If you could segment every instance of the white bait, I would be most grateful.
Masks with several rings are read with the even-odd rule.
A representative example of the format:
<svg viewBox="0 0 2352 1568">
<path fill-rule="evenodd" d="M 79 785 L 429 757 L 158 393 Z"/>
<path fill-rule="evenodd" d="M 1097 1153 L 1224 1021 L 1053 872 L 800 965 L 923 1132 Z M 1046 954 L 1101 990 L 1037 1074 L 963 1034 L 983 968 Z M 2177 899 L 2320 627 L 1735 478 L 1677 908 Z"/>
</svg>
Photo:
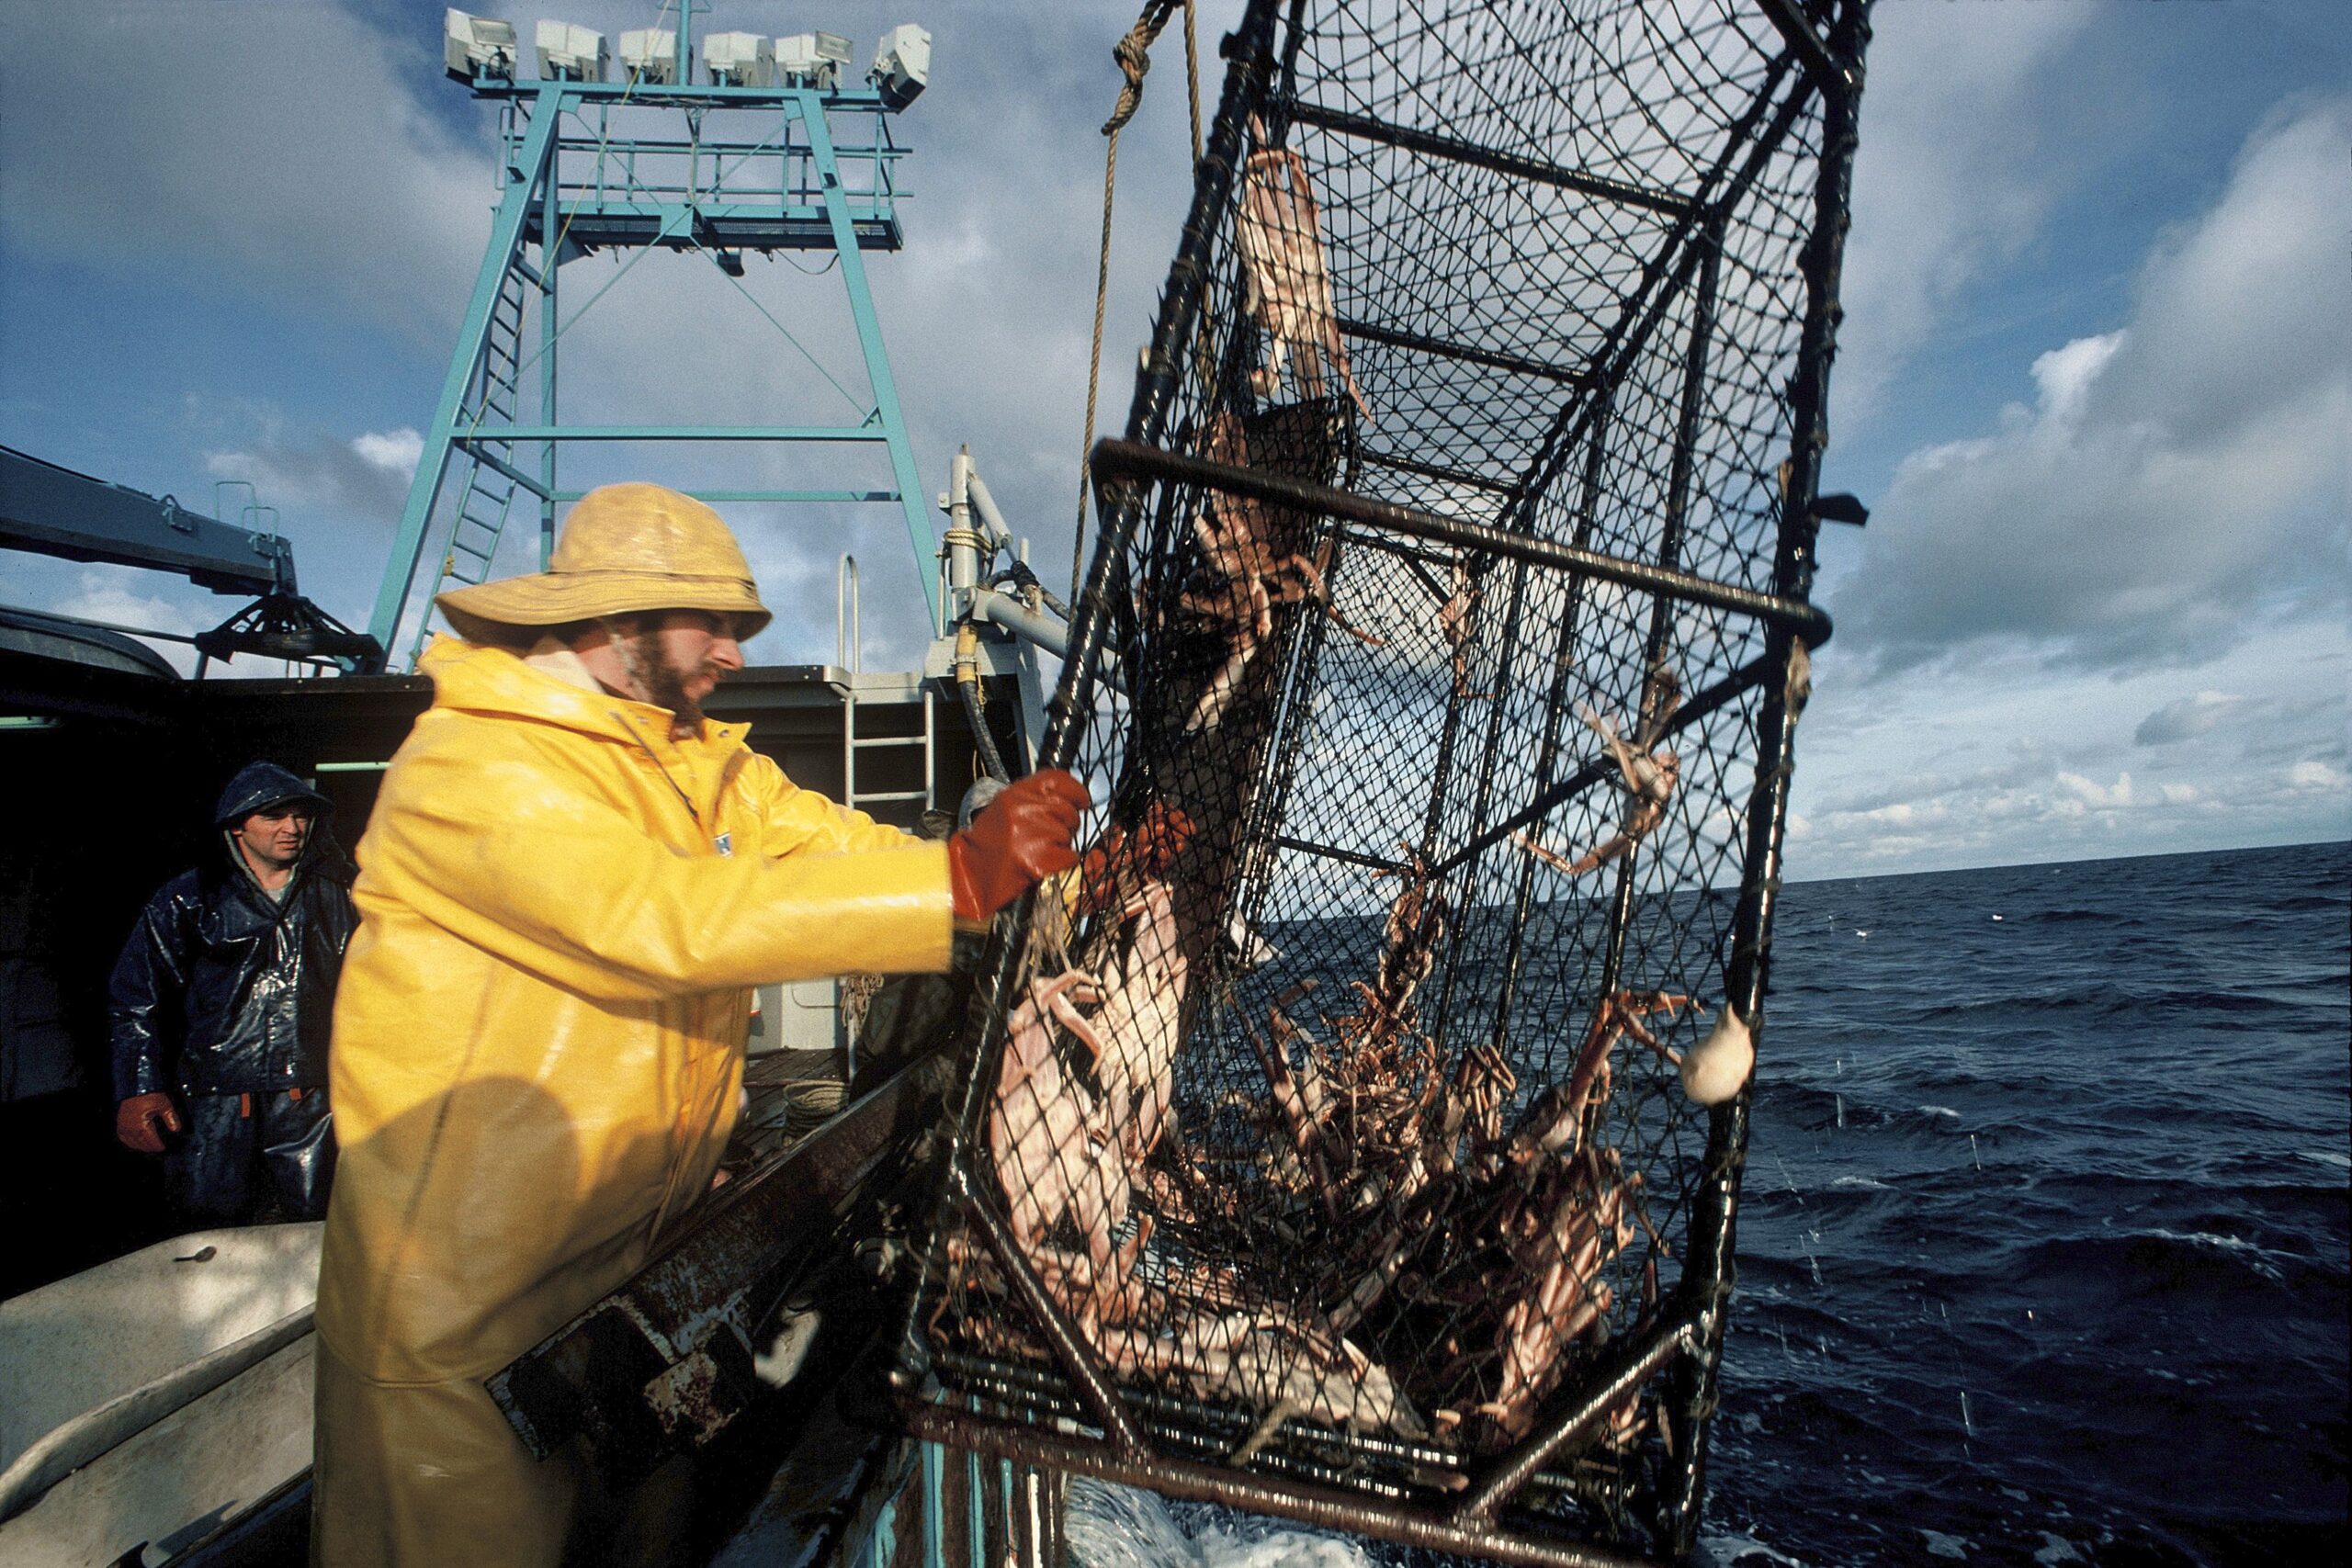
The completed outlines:
<svg viewBox="0 0 2352 1568">
<path fill-rule="evenodd" d="M 1747 1080 L 1757 1058 L 1751 1028 L 1727 1004 L 1704 1039 L 1686 1054 L 1680 1065 L 1680 1077 L 1686 1092 L 1696 1103 L 1712 1106 L 1730 1100 Z"/>
</svg>

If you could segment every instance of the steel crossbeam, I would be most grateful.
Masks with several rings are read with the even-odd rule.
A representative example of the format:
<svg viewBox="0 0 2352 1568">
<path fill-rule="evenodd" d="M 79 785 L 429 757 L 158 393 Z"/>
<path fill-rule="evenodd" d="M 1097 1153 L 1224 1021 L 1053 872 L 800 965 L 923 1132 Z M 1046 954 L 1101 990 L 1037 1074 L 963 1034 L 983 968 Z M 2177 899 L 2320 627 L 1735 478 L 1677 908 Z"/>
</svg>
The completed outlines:
<svg viewBox="0 0 2352 1568">
<path fill-rule="evenodd" d="M 1241 468 L 1140 444 L 1108 438 L 1098 441 L 1090 460 L 1099 484 L 1136 479 L 1162 479 L 1343 518 L 1405 536 L 1561 569 L 1693 604 L 1748 615 L 1793 630 L 1811 647 L 1827 640 L 1831 626 L 1825 611 L 1808 603 L 1710 580 L 1694 574 L 1460 520 L 1252 468 Z"/>
<path fill-rule="evenodd" d="M 380 643 L 421 647 L 434 596 L 446 582 L 478 581 L 492 572 L 515 498 L 537 513 L 539 564 L 552 555 L 559 503 L 582 492 L 558 484 L 559 449 L 571 444 L 831 444 L 884 450 L 889 484 L 709 489 L 707 499 L 802 504 L 881 503 L 900 509 L 927 604 L 936 620 L 935 541 L 862 255 L 901 246 L 895 166 L 910 151 L 892 141 L 888 107 L 874 88 L 725 87 L 483 78 L 470 84 L 476 97 L 503 104 L 500 200 L 368 626 Z M 698 252 L 738 277 L 743 251 L 833 251 L 871 398 L 843 392 L 863 418 L 851 424 L 567 423 L 559 418 L 560 336 L 612 284 L 605 284 L 564 321 L 556 310 L 561 265 L 598 250 L 655 251 Z M 705 138 L 705 116 L 720 111 L 764 110 L 772 129 L 760 140 Z M 684 114 L 684 136 L 610 135 L 662 109 Z M 871 117 L 872 134 L 837 142 L 831 117 Z M 535 368 L 539 407 L 534 421 L 514 407 Z M 534 343 L 524 342 L 529 315 L 538 317 Z M 440 565 L 420 584 L 420 568 L 430 559 Z M 536 464 L 516 450 L 537 445 Z"/>
</svg>

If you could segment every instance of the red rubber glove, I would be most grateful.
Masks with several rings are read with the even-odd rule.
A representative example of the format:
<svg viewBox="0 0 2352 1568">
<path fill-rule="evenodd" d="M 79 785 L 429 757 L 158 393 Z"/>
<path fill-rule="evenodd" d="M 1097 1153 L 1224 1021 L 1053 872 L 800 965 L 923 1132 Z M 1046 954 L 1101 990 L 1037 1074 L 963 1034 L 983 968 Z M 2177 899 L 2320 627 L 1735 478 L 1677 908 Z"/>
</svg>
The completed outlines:
<svg viewBox="0 0 2352 1568">
<path fill-rule="evenodd" d="M 1071 844 L 1090 799 L 1086 787 L 1066 771 L 1046 770 L 1012 782 L 976 817 L 968 829 L 953 836 L 947 843 L 954 914 L 964 920 L 984 920 L 1012 902 L 1040 880 L 1069 869 L 1079 862 Z"/>
<path fill-rule="evenodd" d="M 183 1130 L 182 1121 L 168 1094 L 158 1091 L 130 1097 L 119 1103 L 115 1132 L 119 1143 L 137 1152 L 159 1156 L 166 1151 L 161 1132 L 177 1134 Z"/>
</svg>

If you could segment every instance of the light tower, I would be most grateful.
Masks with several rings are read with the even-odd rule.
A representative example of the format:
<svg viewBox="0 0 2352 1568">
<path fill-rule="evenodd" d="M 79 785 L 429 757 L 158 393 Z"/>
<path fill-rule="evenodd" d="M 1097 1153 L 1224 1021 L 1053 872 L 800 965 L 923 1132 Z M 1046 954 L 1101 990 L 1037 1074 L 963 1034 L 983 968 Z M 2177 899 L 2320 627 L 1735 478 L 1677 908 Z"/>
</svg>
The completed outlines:
<svg viewBox="0 0 2352 1568">
<path fill-rule="evenodd" d="M 526 54 L 514 25 L 449 10 L 444 26 L 447 73 L 502 109 L 496 212 L 368 627 L 397 668 L 414 663 L 442 587 L 484 580 L 519 503 L 537 515 L 541 565 L 552 550 L 558 513 L 582 491 L 560 480 L 561 450 L 578 443 L 750 443 L 847 446 L 868 457 L 876 482 L 867 487 L 693 490 L 707 502 L 894 503 L 902 513 L 934 626 L 939 612 L 933 533 L 862 257 L 901 247 L 892 117 L 921 92 L 928 73 L 928 34 L 909 26 L 886 34 L 865 82 L 842 83 L 837 70 L 778 72 L 773 44 L 747 34 L 713 35 L 697 61 L 693 20 L 699 0 L 683 0 L 664 14 L 677 25 L 621 35 L 616 80 L 604 80 L 613 52 L 593 29 L 541 21 Z M 564 317 L 558 308 L 563 265 L 601 250 L 700 254 L 731 279 L 741 277 L 745 252 L 831 252 L 850 310 L 869 397 L 859 419 L 841 424 L 588 424 L 560 422 L 559 338 L 596 297 Z M 517 66 L 527 57 L 539 74 L 526 80 Z"/>
</svg>

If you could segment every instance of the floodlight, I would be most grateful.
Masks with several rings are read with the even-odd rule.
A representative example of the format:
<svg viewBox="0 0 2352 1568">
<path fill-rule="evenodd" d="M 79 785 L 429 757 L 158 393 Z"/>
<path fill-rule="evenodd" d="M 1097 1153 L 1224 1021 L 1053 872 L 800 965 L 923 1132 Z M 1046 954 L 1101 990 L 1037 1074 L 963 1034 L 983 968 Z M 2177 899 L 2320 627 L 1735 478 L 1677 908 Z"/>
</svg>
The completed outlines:
<svg viewBox="0 0 2352 1568">
<path fill-rule="evenodd" d="M 619 39 L 620 59 L 624 71 L 635 80 L 648 84 L 673 84 L 676 76 L 676 33 L 670 29 L 639 29 L 621 32 Z"/>
<path fill-rule="evenodd" d="M 508 23 L 474 16 L 450 7 L 445 14 L 445 72 L 453 78 L 468 84 L 483 77 L 514 78 L 517 55 L 515 28 Z"/>
<path fill-rule="evenodd" d="M 718 85 L 763 86 L 773 85 L 774 45 L 767 36 L 744 32 L 707 34 L 704 42 L 704 64 L 711 84 Z"/>
<path fill-rule="evenodd" d="M 882 35 L 867 77 L 879 91 L 887 107 L 903 109 L 922 93 L 928 83 L 932 38 L 927 29 L 911 23 L 892 28 Z"/>
<path fill-rule="evenodd" d="M 582 26 L 542 19 L 537 23 L 535 41 L 539 77 L 545 80 L 604 81 L 608 54 L 602 34 Z"/>
<path fill-rule="evenodd" d="M 776 77 L 786 85 L 828 90 L 839 87 L 842 72 L 854 59 L 854 47 L 849 38 L 820 31 L 776 39 L 775 52 Z"/>
</svg>

